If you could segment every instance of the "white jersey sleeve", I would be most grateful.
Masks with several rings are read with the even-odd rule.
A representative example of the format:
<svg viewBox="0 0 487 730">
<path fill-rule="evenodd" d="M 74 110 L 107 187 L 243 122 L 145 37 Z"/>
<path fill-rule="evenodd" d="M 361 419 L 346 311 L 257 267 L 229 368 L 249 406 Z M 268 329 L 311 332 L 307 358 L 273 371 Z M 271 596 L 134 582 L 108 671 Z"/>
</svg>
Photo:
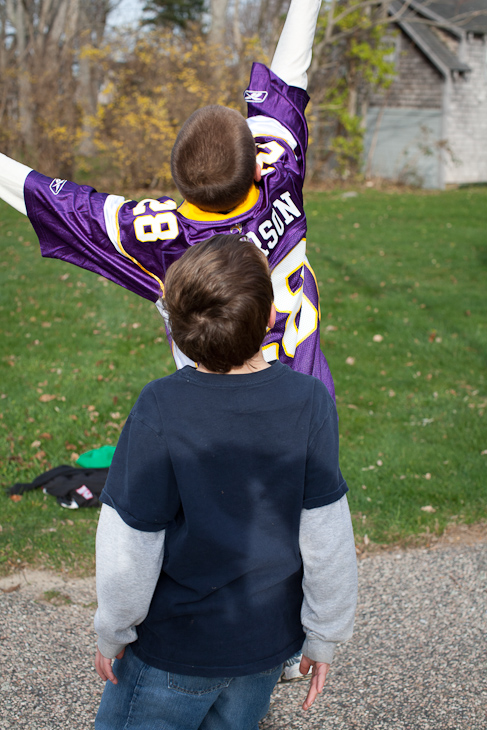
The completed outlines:
<svg viewBox="0 0 487 730">
<path fill-rule="evenodd" d="M 26 207 L 24 197 L 24 184 L 28 175 L 32 169 L 0 153 L 0 197 L 7 203 L 23 214 L 27 215 Z"/>
<path fill-rule="evenodd" d="M 292 0 L 287 16 L 271 65 L 271 70 L 289 86 L 296 86 L 303 89 L 307 89 L 307 71 L 311 63 L 313 43 L 317 21 L 322 0 Z"/>
</svg>

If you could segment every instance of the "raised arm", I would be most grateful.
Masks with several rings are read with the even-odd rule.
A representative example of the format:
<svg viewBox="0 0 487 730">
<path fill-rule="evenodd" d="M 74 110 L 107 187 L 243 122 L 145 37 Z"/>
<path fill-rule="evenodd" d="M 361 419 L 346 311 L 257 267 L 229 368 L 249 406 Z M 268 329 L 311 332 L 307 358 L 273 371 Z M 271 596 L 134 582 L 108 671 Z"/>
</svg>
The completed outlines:
<svg viewBox="0 0 487 730">
<path fill-rule="evenodd" d="M 271 70 L 290 86 L 296 86 L 303 89 L 307 89 L 307 71 L 311 63 L 312 49 L 317 20 L 322 0 L 292 0 L 287 16 L 271 65 Z"/>
<path fill-rule="evenodd" d="M 0 198 L 23 214 L 27 215 L 26 207 L 24 197 L 24 184 L 27 177 L 32 169 L 0 153 Z"/>
</svg>

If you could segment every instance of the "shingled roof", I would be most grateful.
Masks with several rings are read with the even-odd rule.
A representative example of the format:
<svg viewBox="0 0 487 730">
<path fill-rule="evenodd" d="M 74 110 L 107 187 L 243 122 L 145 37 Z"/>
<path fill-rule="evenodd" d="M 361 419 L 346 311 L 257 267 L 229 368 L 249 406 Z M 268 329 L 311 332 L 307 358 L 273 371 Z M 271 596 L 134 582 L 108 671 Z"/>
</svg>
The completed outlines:
<svg viewBox="0 0 487 730">
<path fill-rule="evenodd" d="M 428 14 L 434 19 L 445 19 L 459 28 L 463 30 L 481 34 L 487 34 L 487 0 L 416 0 L 413 5 L 428 18 Z"/>
<path fill-rule="evenodd" d="M 473 29 L 453 22 L 458 16 L 457 7 L 468 5 L 482 5 L 486 12 L 485 16 L 477 15 L 469 18 L 469 22 L 479 22 L 478 18 L 484 18 L 487 26 L 487 0 L 443 0 L 437 3 L 430 0 L 413 0 L 405 6 L 400 0 L 393 0 L 389 8 L 389 13 L 393 16 L 397 15 L 397 24 L 442 74 L 446 76 L 453 72 L 464 73 L 471 70 L 469 66 L 460 60 L 456 53 L 445 44 L 434 28 L 438 27 L 461 39 L 462 31 Z M 445 14 L 441 16 L 437 11 L 442 9 Z M 463 10 L 463 17 L 467 11 Z"/>
</svg>

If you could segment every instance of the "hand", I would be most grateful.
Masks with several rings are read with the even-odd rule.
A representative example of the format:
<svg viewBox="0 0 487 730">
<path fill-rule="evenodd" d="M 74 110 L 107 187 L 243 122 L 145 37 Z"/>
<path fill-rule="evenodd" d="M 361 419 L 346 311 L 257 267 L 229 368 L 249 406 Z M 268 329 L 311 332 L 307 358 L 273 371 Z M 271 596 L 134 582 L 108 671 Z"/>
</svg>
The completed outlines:
<svg viewBox="0 0 487 730">
<path fill-rule="evenodd" d="M 318 695 L 322 692 L 325 682 L 327 674 L 330 668 L 330 664 L 320 662 L 316 662 L 303 655 L 300 664 L 300 670 L 301 674 L 306 675 L 308 672 L 310 667 L 312 666 L 312 672 L 308 694 L 302 706 L 303 710 L 308 710 L 311 706 Z"/>
<path fill-rule="evenodd" d="M 112 670 L 112 659 L 104 657 L 97 646 L 95 661 L 95 667 L 98 674 L 103 681 L 110 680 L 115 686 L 118 682 L 118 681 Z M 124 654 L 125 648 L 115 657 L 121 660 Z"/>
</svg>

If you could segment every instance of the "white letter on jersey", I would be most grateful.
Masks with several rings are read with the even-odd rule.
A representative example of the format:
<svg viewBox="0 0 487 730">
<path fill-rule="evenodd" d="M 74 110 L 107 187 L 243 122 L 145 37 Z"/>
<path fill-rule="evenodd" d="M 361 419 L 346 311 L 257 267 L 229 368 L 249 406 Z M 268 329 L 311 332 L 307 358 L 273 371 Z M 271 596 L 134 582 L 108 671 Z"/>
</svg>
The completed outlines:
<svg viewBox="0 0 487 730">
<path fill-rule="evenodd" d="M 270 220 L 265 220 L 259 227 L 259 232 L 262 237 L 265 241 L 269 241 L 268 246 L 269 249 L 273 249 L 278 242 L 278 238 L 277 234 L 272 225 Z"/>
<path fill-rule="evenodd" d="M 280 199 L 276 199 L 273 203 L 273 207 L 277 208 L 283 215 L 285 223 L 289 224 L 294 218 L 302 216 L 299 210 L 292 200 L 289 191 L 285 191 L 287 192 L 281 194 Z"/>
</svg>

